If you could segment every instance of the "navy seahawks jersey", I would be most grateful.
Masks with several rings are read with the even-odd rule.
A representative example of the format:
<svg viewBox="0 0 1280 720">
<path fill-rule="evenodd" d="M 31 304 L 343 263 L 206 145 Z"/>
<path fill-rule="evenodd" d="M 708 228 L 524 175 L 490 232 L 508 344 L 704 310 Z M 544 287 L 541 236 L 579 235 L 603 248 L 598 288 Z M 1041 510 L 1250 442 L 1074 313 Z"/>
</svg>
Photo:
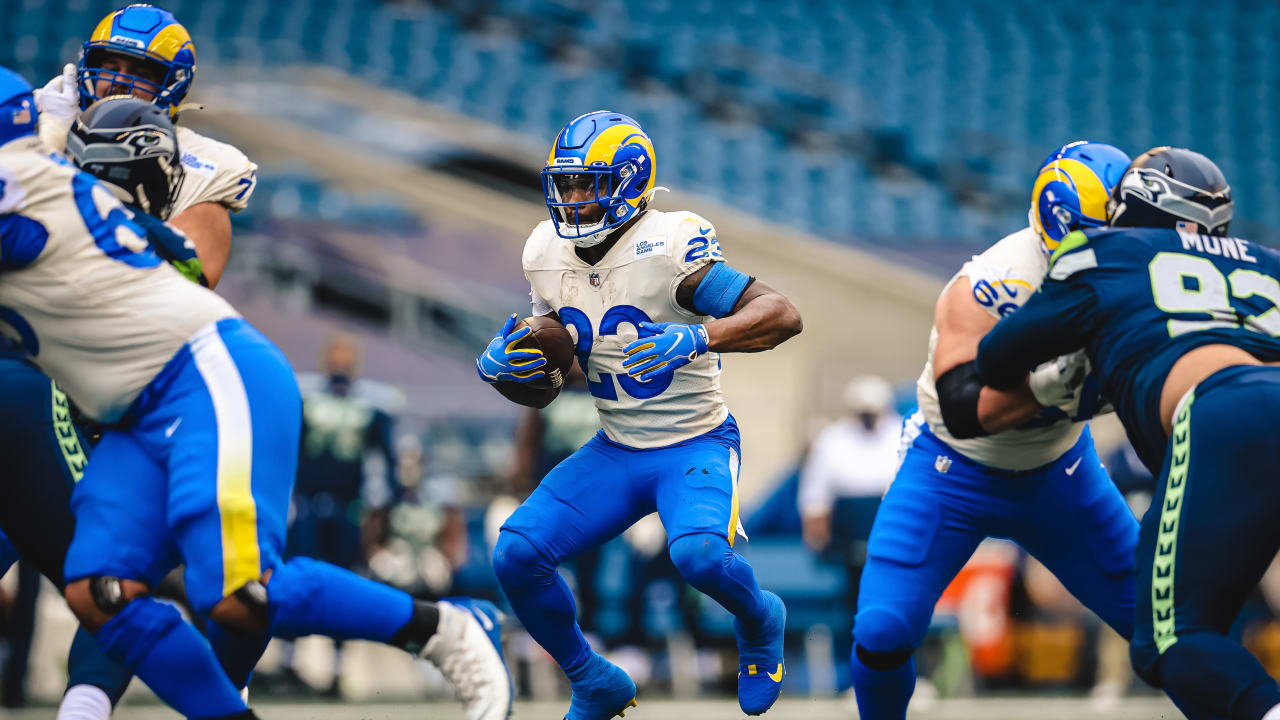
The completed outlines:
<svg viewBox="0 0 1280 720">
<path fill-rule="evenodd" d="M 1209 344 L 1226 344 L 1242 348 L 1263 361 L 1280 360 L 1280 253 L 1239 238 L 1222 238 L 1153 228 L 1114 228 L 1068 234 L 1052 257 L 1048 274 L 1038 293 L 1020 310 L 1002 319 L 980 344 L 976 372 L 985 385 L 1005 389 L 1018 385 L 1037 364 L 1083 347 L 1099 377 L 1103 394 L 1114 406 L 1144 464 L 1158 475 L 1167 445 L 1158 408 L 1165 379 L 1177 359 L 1194 348 Z"/>
</svg>

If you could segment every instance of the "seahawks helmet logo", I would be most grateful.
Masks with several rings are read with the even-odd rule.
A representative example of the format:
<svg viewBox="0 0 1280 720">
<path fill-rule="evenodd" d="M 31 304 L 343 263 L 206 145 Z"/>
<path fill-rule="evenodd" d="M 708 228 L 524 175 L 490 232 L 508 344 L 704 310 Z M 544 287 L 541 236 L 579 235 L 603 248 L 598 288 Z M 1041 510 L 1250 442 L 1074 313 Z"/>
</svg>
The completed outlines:
<svg viewBox="0 0 1280 720">
<path fill-rule="evenodd" d="M 1209 195 L 1202 189 L 1179 181 L 1154 168 L 1134 168 L 1123 177 L 1118 195 L 1119 200 L 1109 210 L 1114 219 L 1125 212 L 1130 202 L 1140 200 L 1163 212 L 1189 222 L 1198 224 L 1210 231 L 1231 221 L 1233 214 L 1233 202 L 1229 200 L 1214 207 L 1204 203 L 1198 199 L 1229 198 L 1230 189 L 1226 188 L 1219 192 Z"/>
</svg>

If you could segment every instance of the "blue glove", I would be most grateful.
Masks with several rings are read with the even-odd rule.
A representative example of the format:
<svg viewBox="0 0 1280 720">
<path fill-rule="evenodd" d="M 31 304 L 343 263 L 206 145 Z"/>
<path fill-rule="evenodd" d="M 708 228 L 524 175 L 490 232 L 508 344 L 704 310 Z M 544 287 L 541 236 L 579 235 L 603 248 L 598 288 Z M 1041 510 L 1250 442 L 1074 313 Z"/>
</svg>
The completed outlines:
<svg viewBox="0 0 1280 720">
<path fill-rule="evenodd" d="M 515 345 L 529 335 L 533 331 L 528 325 L 513 333 L 512 330 L 517 321 L 517 315 L 513 313 L 490 343 L 483 354 L 477 359 L 477 370 L 481 378 L 486 382 L 492 383 L 501 381 L 528 382 L 544 378 L 547 374 L 542 368 L 548 363 L 541 350 L 516 349 Z"/>
<path fill-rule="evenodd" d="M 624 352 L 628 359 L 623 365 L 629 376 L 643 382 L 649 381 L 665 373 L 673 372 L 708 351 L 708 334 L 703 324 L 655 323 L 642 322 L 639 326 L 640 338 L 625 347 Z"/>
</svg>

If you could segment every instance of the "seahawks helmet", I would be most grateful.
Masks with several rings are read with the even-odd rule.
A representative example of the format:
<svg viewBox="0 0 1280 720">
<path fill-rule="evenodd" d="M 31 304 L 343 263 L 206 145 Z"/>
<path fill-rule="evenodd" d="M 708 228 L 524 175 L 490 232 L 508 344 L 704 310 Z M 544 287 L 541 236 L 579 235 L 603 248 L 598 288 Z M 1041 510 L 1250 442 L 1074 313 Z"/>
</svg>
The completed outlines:
<svg viewBox="0 0 1280 720">
<path fill-rule="evenodd" d="M 1076 141 L 1063 146 L 1049 155 L 1039 169 L 1033 187 L 1029 222 L 1041 238 L 1047 251 L 1054 251 L 1064 236 L 1074 230 L 1105 225 L 1107 219 L 1106 206 L 1108 196 L 1121 177 L 1130 159 L 1124 152 L 1108 144 L 1083 141 Z"/>
<path fill-rule="evenodd" d="M 195 50 L 188 32 L 169 11 L 146 4 L 132 4 L 103 18 L 82 48 L 77 69 L 77 80 L 82 111 L 101 98 L 96 89 L 103 80 L 108 84 L 104 95 L 132 94 L 136 87 L 152 95 L 154 104 L 166 110 L 174 119 L 194 80 L 196 67 Z M 102 68 L 105 61 L 113 54 L 126 56 L 141 61 L 149 70 L 149 77 Z"/>
<path fill-rule="evenodd" d="M 558 134 L 541 175 L 546 204 L 557 233 L 580 247 L 591 247 L 603 241 L 611 229 L 618 227 L 644 212 L 653 193 L 656 176 L 654 148 L 649 138 L 634 119 L 611 111 L 601 110 L 582 115 L 569 122 Z"/>
<path fill-rule="evenodd" d="M 114 96 L 96 102 L 77 117 L 67 136 L 67 150 L 76 166 L 100 179 L 123 202 L 161 219 L 167 219 L 179 192 L 184 176 L 175 128 L 167 113 L 158 106 L 130 96 Z"/>
<path fill-rule="evenodd" d="M 1108 204 L 1109 225 L 1120 227 L 1158 227 L 1209 235 L 1226 236 L 1234 211 L 1230 188 L 1221 170 L 1207 157 L 1191 150 L 1164 146 L 1148 150 L 1132 162 L 1112 192 Z"/>
<path fill-rule="evenodd" d="M 0 146 L 24 136 L 35 134 L 37 125 L 38 113 L 34 99 L 32 86 L 19 74 L 0 65 Z"/>
</svg>

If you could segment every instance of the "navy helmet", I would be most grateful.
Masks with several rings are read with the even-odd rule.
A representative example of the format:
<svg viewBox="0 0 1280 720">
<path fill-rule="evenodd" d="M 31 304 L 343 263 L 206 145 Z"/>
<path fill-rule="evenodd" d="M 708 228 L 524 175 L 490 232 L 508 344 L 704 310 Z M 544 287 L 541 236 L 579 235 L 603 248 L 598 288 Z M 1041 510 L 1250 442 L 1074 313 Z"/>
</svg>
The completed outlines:
<svg viewBox="0 0 1280 720">
<path fill-rule="evenodd" d="M 166 108 L 129 96 L 120 95 L 106 98 L 95 103 L 77 117 L 67 136 L 67 151 L 76 165 L 105 183 L 120 200 L 158 218 L 167 219 L 182 183 L 184 175 L 176 132 Z"/>
<path fill-rule="evenodd" d="M 1233 213 L 1233 204 L 1230 188 L 1223 174 L 1216 164 L 1204 155 L 1187 149 L 1162 146 L 1147 151 L 1134 160 L 1112 192 L 1108 204 L 1109 225 L 1120 227 L 1158 227 L 1209 235 L 1226 236 Z"/>
<path fill-rule="evenodd" d="M 21 137 L 36 134 L 38 113 L 34 99 L 32 86 L 19 74 L 0 65 L 0 146 Z"/>
</svg>

